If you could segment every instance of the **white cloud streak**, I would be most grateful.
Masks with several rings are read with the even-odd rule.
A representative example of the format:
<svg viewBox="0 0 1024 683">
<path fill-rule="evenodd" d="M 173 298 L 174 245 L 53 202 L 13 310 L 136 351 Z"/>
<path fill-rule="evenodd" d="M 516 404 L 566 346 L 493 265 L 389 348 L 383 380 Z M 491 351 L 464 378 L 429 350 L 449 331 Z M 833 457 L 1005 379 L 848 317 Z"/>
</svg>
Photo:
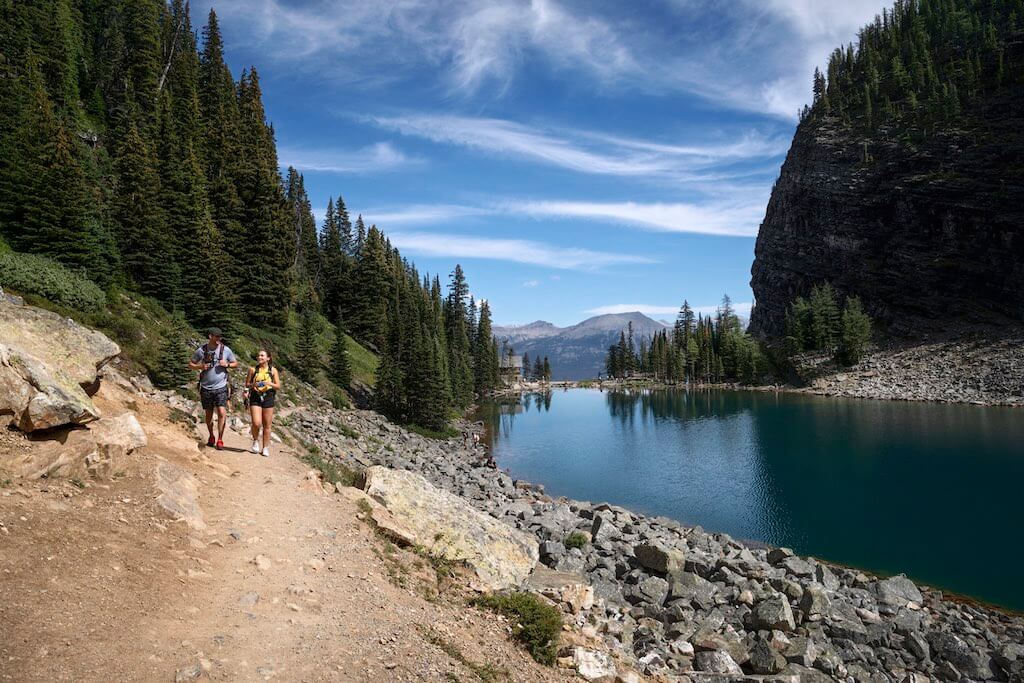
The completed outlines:
<svg viewBox="0 0 1024 683">
<path fill-rule="evenodd" d="M 729 237 L 747 237 L 756 236 L 759 224 L 764 215 L 764 198 L 756 192 L 748 201 L 739 203 L 714 202 L 707 204 L 680 203 L 596 202 L 569 200 L 533 200 L 518 198 L 506 198 L 475 206 L 463 205 L 416 205 L 404 208 L 365 212 L 365 218 L 389 230 L 393 226 L 441 226 L 472 217 L 504 216 L 508 217 L 525 216 L 540 220 L 562 220 L 581 219 L 626 226 L 649 231 L 702 234 Z"/>
<path fill-rule="evenodd" d="M 335 149 L 303 149 L 284 146 L 278 151 L 281 167 L 293 166 L 300 171 L 313 171 L 348 174 L 383 172 L 396 170 L 421 164 L 422 160 L 410 157 L 388 142 L 381 142 L 355 150 Z"/>
<path fill-rule="evenodd" d="M 621 176 L 667 177 L 676 179 L 709 181 L 737 176 L 737 173 L 707 172 L 714 165 L 774 157 L 784 154 L 790 141 L 780 136 L 769 137 L 750 130 L 717 144 L 691 145 L 675 145 L 571 129 L 550 130 L 501 119 L 471 117 L 440 114 L 408 114 L 396 116 L 379 116 L 368 119 L 380 127 L 439 143 L 461 146 L 495 156 L 526 160 L 582 173 Z"/>
<path fill-rule="evenodd" d="M 570 83 L 614 92 L 693 93 L 725 108 L 762 112 L 792 120 L 798 108 L 809 99 L 812 67 L 823 64 L 832 48 L 855 38 L 856 30 L 880 11 L 884 0 L 850 0 L 840 3 L 823 3 L 816 0 L 738 0 L 734 4 L 702 0 L 674 0 L 675 20 L 658 24 L 644 23 L 642 15 L 602 14 L 599 7 L 579 0 L 464 0 L 453 4 L 431 0 L 313 0 L 298 7 L 280 0 L 238 0 L 217 5 L 223 20 L 242 26 L 246 38 L 276 59 L 324 76 L 363 86 L 420 79 L 425 66 L 438 86 L 457 96 L 470 97 L 489 87 L 499 95 L 509 91 L 529 63 L 542 65 L 550 74 L 566 76 Z M 204 13 L 213 0 L 195 0 L 196 14 Z"/>
<path fill-rule="evenodd" d="M 409 253 L 448 258 L 467 258 L 506 261 L 567 270 L 594 271 L 617 265 L 654 263 L 654 259 L 633 255 L 596 251 L 580 248 L 568 248 L 530 240 L 490 238 L 452 234 L 408 232 L 391 232 L 388 237 L 395 246 Z"/>
</svg>

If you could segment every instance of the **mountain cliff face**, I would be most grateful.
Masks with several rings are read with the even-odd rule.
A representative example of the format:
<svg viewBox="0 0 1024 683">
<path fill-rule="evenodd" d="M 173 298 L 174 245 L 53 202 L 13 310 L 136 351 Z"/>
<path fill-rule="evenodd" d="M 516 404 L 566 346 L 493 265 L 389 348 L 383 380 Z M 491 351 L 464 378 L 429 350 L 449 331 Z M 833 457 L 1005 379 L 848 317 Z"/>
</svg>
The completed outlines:
<svg viewBox="0 0 1024 683">
<path fill-rule="evenodd" d="M 774 339 L 783 336 L 786 308 L 798 294 L 806 296 L 813 285 L 828 280 L 844 295 L 858 295 L 881 328 L 898 338 L 956 334 L 1024 322 L 1024 86 L 1017 85 L 977 101 L 954 123 L 941 125 L 923 135 L 908 136 L 883 126 L 870 133 L 858 131 L 830 116 L 805 120 L 799 127 L 773 192 L 757 239 L 751 285 L 757 302 L 750 322 L 753 334 Z"/>
<path fill-rule="evenodd" d="M 652 337 L 655 332 L 659 332 L 666 326 L 638 312 L 595 316 L 570 327 L 560 328 L 542 320 L 520 326 L 494 327 L 493 332 L 500 341 L 508 341 L 518 355 L 527 354 L 532 358 L 547 356 L 551 364 L 553 378 L 574 380 L 595 378 L 604 368 L 605 357 L 609 345 L 618 341 L 620 333 L 632 322 L 637 345 L 641 339 Z"/>
</svg>

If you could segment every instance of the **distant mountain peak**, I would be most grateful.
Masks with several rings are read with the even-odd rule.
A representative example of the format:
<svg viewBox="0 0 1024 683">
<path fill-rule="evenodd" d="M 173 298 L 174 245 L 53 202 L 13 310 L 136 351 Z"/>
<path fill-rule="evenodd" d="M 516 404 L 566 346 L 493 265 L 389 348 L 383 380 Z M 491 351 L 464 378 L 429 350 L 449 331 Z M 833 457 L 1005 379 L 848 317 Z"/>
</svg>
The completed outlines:
<svg viewBox="0 0 1024 683">
<path fill-rule="evenodd" d="M 506 340 L 513 345 L 517 354 L 527 353 L 532 357 L 550 357 L 554 379 L 582 379 L 595 377 L 603 370 L 604 358 L 608 345 L 618 340 L 620 334 L 632 323 L 637 342 L 665 329 L 666 325 L 637 311 L 623 313 L 603 314 L 590 317 L 574 325 L 562 328 L 541 320 L 523 325 L 495 326 L 492 331 L 499 340 Z"/>
</svg>

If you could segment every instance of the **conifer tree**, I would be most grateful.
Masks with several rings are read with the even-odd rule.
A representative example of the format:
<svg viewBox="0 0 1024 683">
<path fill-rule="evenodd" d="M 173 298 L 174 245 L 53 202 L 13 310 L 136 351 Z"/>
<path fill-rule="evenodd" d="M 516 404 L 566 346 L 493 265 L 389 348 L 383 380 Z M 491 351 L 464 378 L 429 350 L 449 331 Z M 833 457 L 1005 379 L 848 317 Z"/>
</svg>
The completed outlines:
<svg viewBox="0 0 1024 683">
<path fill-rule="evenodd" d="M 122 146 L 117 155 L 117 183 L 115 187 L 114 215 L 119 228 L 119 242 L 123 265 L 129 280 L 144 294 L 150 295 L 167 304 L 173 304 L 179 292 L 180 278 L 166 225 L 166 218 L 160 202 L 160 181 L 153 153 L 133 122 L 129 122 Z"/>
<path fill-rule="evenodd" d="M 466 302 L 469 290 L 462 267 L 457 264 L 450 277 L 449 291 L 445 311 L 446 334 L 448 341 L 448 361 L 452 398 L 457 407 L 463 408 L 469 405 L 472 400 L 474 384 L 471 363 L 469 334 L 467 328 L 467 317 Z"/>
<path fill-rule="evenodd" d="M 192 350 L 186 344 L 187 327 L 183 318 L 177 317 L 163 330 L 156 364 L 152 371 L 152 378 L 155 386 L 162 389 L 174 389 L 190 383 L 194 374 L 188 369 L 187 362 Z"/>
<path fill-rule="evenodd" d="M 352 373 L 346 338 L 341 320 L 335 324 L 335 339 L 331 351 L 330 378 L 333 383 L 344 389 L 348 389 L 352 380 Z"/>
<path fill-rule="evenodd" d="M 282 179 L 278 171 L 277 156 L 272 132 L 266 121 L 258 72 L 253 68 L 243 74 L 238 89 L 239 128 L 243 152 L 237 184 L 243 207 L 242 222 L 245 240 L 229 244 L 229 252 L 237 263 L 246 263 L 248 255 L 254 248 L 259 250 L 259 264 L 261 268 L 274 273 L 273 277 L 244 277 L 239 285 L 242 303 L 248 317 L 257 324 L 278 328 L 285 326 L 290 299 L 289 267 L 292 261 L 294 246 L 288 226 Z"/>
<path fill-rule="evenodd" d="M 376 349 L 382 348 L 387 330 L 387 305 L 392 296 L 392 280 L 384 240 L 379 230 L 373 225 L 365 239 L 353 275 L 354 301 L 351 323 L 355 339 Z"/>
<path fill-rule="evenodd" d="M 853 365 L 859 362 L 871 338 L 871 320 L 864 310 L 859 298 L 855 296 L 847 297 L 844 309 L 842 314 L 840 340 L 837 352 L 837 360 L 841 363 L 847 365 Z"/>
<path fill-rule="evenodd" d="M 305 310 L 300 313 L 298 330 L 296 330 L 294 358 L 292 360 L 292 367 L 295 373 L 306 382 L 316 385 L 322 364 L 319 345 L 317 339 L 317 328 L 315 316 L 310 310 Z"/>
<path fill-rule="evenodd" d="M 485 299 L 480 305 L 479 321 L 476 332 L 476 340 L 474 346 L 474 356 L 473 363 L 475 379 L 475 390 L 477 394 L 482 395 L 495 389 L 499 382 L 499 361 L 493 337 L 492 328 L 490 306 Z"/>
</svg>

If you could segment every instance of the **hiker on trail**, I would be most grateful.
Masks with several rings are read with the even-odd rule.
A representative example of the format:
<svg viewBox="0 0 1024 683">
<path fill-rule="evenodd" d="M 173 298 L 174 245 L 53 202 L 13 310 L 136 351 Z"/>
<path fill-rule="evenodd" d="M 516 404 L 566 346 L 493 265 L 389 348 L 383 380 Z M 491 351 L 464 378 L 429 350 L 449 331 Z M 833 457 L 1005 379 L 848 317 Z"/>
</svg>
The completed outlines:
<svg viewBox="0 0 1024 683">
<path fill-rule="evenodd" d="M 278 370 L 273 366 L 272 355 L 264 349 L 257 354 L 257 365 L 249 370 L 245 383 L 251 419 L 251 433 L 253 441 L 250 451 L 268 458 L 270 454 L 269 448 L 276 392 L 282 386 Z M 260 438 L 261 426 L 262 428 L 262 447 Z"/>
<path fill-rule="evenodd" d="M 190 369 L 200 371 L 199 387 L 201 404 L 205 412 L 205 418 L 209 433 L 207 446 L 223 449 L 223 436 L 226 425 L 226 408 L 230 395 L 230 387 L 228 369 L 237 367 L 238 363 L 233 351 L 222 342 L 223 334 L 219 328 L 211 327 L 208 331 L 208 342 L 199 347 L 192 355 L 189 364 Z M 218 431 L 215 439 L 213 424 L 213 413 L 215 409 L 218 417 Z"/>
</svg>

